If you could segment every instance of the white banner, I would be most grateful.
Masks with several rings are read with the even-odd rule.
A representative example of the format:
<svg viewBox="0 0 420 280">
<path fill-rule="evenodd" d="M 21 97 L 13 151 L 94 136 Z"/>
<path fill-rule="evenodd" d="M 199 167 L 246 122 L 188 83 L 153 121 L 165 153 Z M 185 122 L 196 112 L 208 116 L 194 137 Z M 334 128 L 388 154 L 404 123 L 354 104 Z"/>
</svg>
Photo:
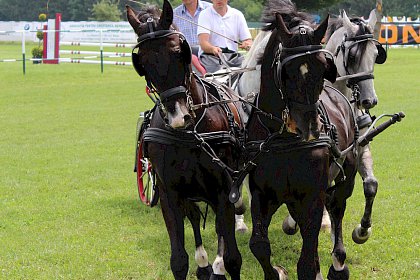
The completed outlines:
<svg viewBox="0 0 420 280">
<path fill-rule="evenodd" d="M 60 41 L 85 42 L 100 42 L 101 31 L 102 29 L 102 34 L 103 42 L 116 43 L 122 43 L 135 44 L 137 37 L 128 22 L 112 22 L 83 21 L 79 22 L 61 22 Z M 25 31 L 25 40 L 30 41 L 37 42 L 36 31 L 43 28 L 41 27 L 47 23 L 35 22 L 0 22 L 0 41 L 22 41 L 22 32 Z"/>
<path fill-rule="evenodd" d="M 62 22 L 61 28 L 63 32 L 61 32 L 60 40 L 63 41 L 86 42 L 100 42 L 100 37 L 101 35 L 99 31 L 102 30 L 102 34 L 103 42 L 116 43 L 125 43 L 134 44 L 137 38 L 133 30 L 128 22 L 97 22 L 89 21 L 83 22 Z M 85 30 L 80 32 L 73 32 L 78 30 Z M 65 32 L 69 30 L 72 32 Z"/>
</svg>

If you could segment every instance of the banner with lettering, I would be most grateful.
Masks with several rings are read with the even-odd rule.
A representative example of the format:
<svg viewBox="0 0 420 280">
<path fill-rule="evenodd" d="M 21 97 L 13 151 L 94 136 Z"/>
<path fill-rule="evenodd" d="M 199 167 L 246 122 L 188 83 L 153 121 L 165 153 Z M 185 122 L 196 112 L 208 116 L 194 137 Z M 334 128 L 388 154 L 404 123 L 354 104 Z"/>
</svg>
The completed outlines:
<svg viewBox="0 0 420 280">
<path fill-rule="evenodd" d="M 383 44 L 396 45 L 415 45 L 420 44 L 420 22 L 409 22 L 405 23 L 397 22 L 394 23 L 390 22 L 382 23 L 381 30 L 379 38 L 379 42 Z"/>
</svg>

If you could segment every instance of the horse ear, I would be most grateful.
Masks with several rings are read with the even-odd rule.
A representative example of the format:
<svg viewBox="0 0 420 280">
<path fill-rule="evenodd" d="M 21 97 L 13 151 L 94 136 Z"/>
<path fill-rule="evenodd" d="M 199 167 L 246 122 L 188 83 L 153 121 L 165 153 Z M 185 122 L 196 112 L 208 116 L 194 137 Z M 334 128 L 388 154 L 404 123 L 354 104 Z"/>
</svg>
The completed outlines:
<svg viewBox="0 0 420 280">
<path fill-rule="evenodd" d="M 164 0 L 162 12 L 159 22 L 160 25 L 163 29 L 168 30 L 171 25 L 173 21 L 173 10 L 171 4 L 166 0 Z"/>
<path fill-rule="evenodd" d="M 314 32 L 315 40 L 315 44 L 320 44 L 326 32 L 328 25 L 329 17 L 329 13 L 327 16 L 321 24 L 316 28 Z"/>
<path fill-rule="evenodd" d="M 140 25 L 140 21 L 138 19 L 134 10 L 128 5 L 126 5 L 127 17 L 128 21 L 136 33 Z"/>
<path fill-rule="evenodd" d="M 281 15 L 282 14 L 276 13 L 276 18 L 277 28 L 280 35 L 280 38 L 282 42 L 286 42 L 290 40 L 292 36 L 292 34 L 288 29 L 285 24 Z"/>
<path fill-rule="evenodd" d="M 375 9 L 371 11 L 369 17 L 368 22 L 368 26 L 372 29 L 370 30 L 374 30 L 377 20 L 377 18 L 376 14 Z"/>
<path fill-rule="evenodd" d="M 350 20 L 347 15 L 345 11 L 343 9 L 342 20 L 343 18 L 344 27 L 349 35 L 353 34 L 358 30 L 354 29 L 356 28 Z"/>
<path fill-rule="evenodd" d="M 337 75 L 337 70 L 336 66 L 332 58 L 327 57 L 326 60 L 326 66 L 325 64 L 326 70 L 324 74 L 324 78 L 333 83 L 336 81 Z"/>
</svg>

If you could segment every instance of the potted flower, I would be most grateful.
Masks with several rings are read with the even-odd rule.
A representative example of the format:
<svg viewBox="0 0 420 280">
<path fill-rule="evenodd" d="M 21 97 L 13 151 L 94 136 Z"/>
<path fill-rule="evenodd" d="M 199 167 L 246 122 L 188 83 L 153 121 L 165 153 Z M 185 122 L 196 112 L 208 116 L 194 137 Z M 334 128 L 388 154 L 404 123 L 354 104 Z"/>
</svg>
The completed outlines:
<svg viewBox="0 0 420 280">
<path fill-rule="evenodd" d="M 40 46 L 32 48 L 31 52 L 32 54 L 32 58 L 37 59 L 42 59 L 43 53 L 43 48 Z M 34 60 L 33 62 L 34 64 L 38 64 L 42 62 L 42 60 Z"/>
<path fill-rule="evenodd" d="M 32 58 L 37 59 L 42 59 L 43 55 L 43 48 L 41 45 L 41 43 L 44 37 L 44 34 L 42 30 L 42 22 L 41 24 L 41 29 L 38 29 L 36 36 L 38 39 L 38 47 L 34 47 L 31 51 L 32 55 Z M 41 22 L 46 20 L 47 18 L 46 14 L 42 13 L 40 14 L 39 15 L 39 19 Z M 42 63 L 42 60 L 34 60 L 33 63 L 36 64 Z"/>
</svg>

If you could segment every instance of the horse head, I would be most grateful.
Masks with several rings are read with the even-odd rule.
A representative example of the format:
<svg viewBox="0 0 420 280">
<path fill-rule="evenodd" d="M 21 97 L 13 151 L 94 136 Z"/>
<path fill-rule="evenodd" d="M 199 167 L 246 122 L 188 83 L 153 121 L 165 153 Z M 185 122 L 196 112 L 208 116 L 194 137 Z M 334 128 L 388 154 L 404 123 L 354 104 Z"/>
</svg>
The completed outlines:
<svg viewBox="0 0 420 280">
<path fill-rule="evenodd" d="M 327 36 L 327 43 L 326 48 L 335 54 L 335 60 L 339 76 L 344 77 L 348 76 L 346 86 L 352 90 L 353 94 L 346 94 L 349 99 L 355 98 L 360 109 L 369 109 L 374 107 L 378 101 L 374 86 L 373 77 L 373 72 L 375 63 L 381 64 L 386 61 L 386 52 L 380 43 L 374 37 L 373 32 L 377 19 L 376 15 L 373 9 L 366 24 L 361 18 L 350 19 L 344 11 L 336 23 L 330 26 Z M 341 87 L 340 89 L 345 92 Z"/>
<path fill-rule="evenodd" d="M 319 97 L 323 89 L 324 78 L 334 82 L 336 77 L 336 69 L 332 59 L 328 57 L 329 53 L 322 49 L 321 41 L 326 31 L 328 24 L 329 16 L 316 28 L 312 28 L 309 22 L 302 20 L 295 22 L 292 20 L 286 24 L 281 14 L 276 14 L 275 28 L 272 35 L 277 46 L 276 55 L 273 66 L 275 83 L 285 107 L 282 113 L 282 118 L 288 131 L 297 134 L 307 141 L 318 138 L 320 134 L 319 117 L 318 113 Z"/>
<path fill-rule="evenodd" d="M 133 10 L 130 6 L 126 6 L 128 20 L 133 29 L 138 36 L 138 43 L 134 48 L 132 54 L 133 65 L 140 76 L 145 76 L 148 88 L 159 95 L 159 99 L 158 104 L 164 116 L 165 120 L 170 127 L 178 129 L 185 129 L 190 128 L 193 124 L 192 112 L 189 106 L 189 102 L 192 73 L 191 70 L 191 49 L 184 36 L 180 33 L 172 26 L 173 16 L 173 9 L 169 2 L 164 0 L 162 12 L 155 6 L 151 6 L 139 12 Z"/>
</svg>

